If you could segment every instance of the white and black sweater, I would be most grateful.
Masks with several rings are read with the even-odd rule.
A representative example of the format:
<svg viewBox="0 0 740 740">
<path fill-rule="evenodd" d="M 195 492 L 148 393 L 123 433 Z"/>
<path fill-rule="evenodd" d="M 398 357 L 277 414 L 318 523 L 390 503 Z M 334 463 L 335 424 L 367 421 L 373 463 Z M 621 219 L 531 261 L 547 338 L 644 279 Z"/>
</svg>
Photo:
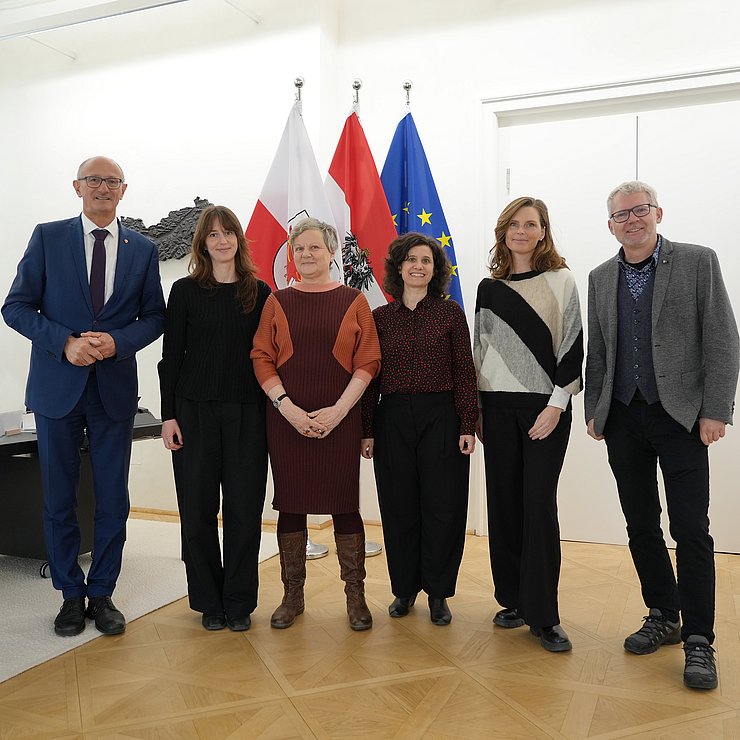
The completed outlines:
<svg viewBox="0 0 740 740">
<path fill-rule="evenodd" d="M 478 390 L 487 393 L 487 401 L 499 405 L 526 407 L 547 404 L 566 409 L 571 397 L 582 390 L 583 334 L 579 301 L 575 281 L 570 270 L 564 268 L 545 272 L 534 271 L 513 275 L 507 279 L 485 279 L 479 284 L 475 311 L 474 356 L 478 380 Z"/>
</svg>

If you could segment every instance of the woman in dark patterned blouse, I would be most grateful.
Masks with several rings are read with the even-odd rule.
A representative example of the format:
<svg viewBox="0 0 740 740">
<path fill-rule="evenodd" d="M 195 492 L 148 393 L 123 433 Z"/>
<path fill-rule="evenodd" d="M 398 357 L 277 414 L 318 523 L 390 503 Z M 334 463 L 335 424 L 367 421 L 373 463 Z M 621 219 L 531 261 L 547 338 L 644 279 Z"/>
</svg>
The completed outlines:
<svg viewBox="0 0 740 740">
<path fill-rule="evenodd" d="M 374 464 L 392 590 L 395 598 L 389 608 L 390 617 L 405 617 L 421 589 L 427 593 L 431 620 L 436 625 L 449 625 L 452 617 L 445 598 L 454 596 L 457 576 L 463 552 L 468 499 L 469 457 L 475 447 L 475 425 L 478 413 L 474 368 L 468 327 L 461 307 L 443 295 L 452 268 L 437 240 L 412 231 L 391 243 L 386 261 L 384 288 L 395 300 L 373 311 L 381 346 L 382 358 L 381 374 L 370 385 L 363 398 L 364 437 L 360 453 Z"/>
</svg>

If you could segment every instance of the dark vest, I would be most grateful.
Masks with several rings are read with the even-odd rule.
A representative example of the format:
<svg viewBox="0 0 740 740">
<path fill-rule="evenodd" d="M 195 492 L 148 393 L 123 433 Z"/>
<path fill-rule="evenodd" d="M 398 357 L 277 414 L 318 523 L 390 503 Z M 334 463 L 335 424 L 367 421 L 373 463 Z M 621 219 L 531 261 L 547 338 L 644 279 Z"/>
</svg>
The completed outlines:
<svg viewBox="0 0 740 740">
<path fill-rule="evenodd" d="M 620 268 L 617 305 L 618 313 L 618 326 L 617 349 L 613 397 L 626 405 L 632 401 L 638 387 L 646 402 L 651 404 L 659 401 L 652 354 L 652 303 L 655 278 L 655 270 L 652 271 L 651 276 L 638 299 L 634 300 L 629 290 L 626 279 Z"/>
</svg>

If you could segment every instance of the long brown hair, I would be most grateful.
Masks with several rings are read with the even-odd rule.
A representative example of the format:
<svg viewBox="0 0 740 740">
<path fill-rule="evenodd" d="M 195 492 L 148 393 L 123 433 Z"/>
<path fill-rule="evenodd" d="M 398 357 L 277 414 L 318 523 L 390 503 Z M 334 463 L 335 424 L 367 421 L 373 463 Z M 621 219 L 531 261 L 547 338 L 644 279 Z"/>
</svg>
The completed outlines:
<svg viewBox="0 0 740 740">
<path fill-rule="evenodd" d="M 214 279 L 212 262 L 206 246 L 206 238 L 217 220 L 224 230 L 235 232 L 237 239 L 237 250 L 235 256 L 235 268 L 237 276 L 237 299 L 243 312 L 248 313 L 255 308 L 257 297 L 257 271 L 252 258 L 244 232 L 236 215 L 226 206 L 210 205 L 203 210 L 197 223 L 193 237 L 191 255 L 188 270 L 194 280 L 204 287 L 216 287 L 219 283 Z"/>
<path fill-rule="evenodd" d="M 519 197 L 507 205 L 502 211 L 495 228 L 495 235 L 496 241 L 490 252 L 490 261 L 488 266 L 492 277 L 496 279 L 506 279 L 512 275 L 512 264 L 511 252 L 506 244 L 506 235 L 514 215 L 521 207 L 532 207 L 536 209 L 539 215 L 540 225 L 545 231 L 544 237 L 539 241 L 531 258 L 531 265 L 533 270 L 543 272 L 567 267 L 565 259 L 558 253 L 553 240 L 548 211 L 546 204 L 541 200 L 530 197 Z"/>
</svg>

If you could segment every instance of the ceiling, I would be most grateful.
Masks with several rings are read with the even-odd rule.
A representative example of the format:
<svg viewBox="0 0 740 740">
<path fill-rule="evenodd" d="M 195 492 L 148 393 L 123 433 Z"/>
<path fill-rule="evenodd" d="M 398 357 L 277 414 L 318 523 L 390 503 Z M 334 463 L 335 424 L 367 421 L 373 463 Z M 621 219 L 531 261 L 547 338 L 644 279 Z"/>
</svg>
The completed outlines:
<svg viewBox="0 0 740 740">
<path fill-rule="evenodd" d="M 146 11 L 163 6 L 190 2 L 190 0 L 0 0 L 0 40 L 32 35 L 37 33 L 74 26 L 96 20 Z M 228 5 L 250 18 L 255 23 L 261 23 L 261 16 L 245 4 L 244 0 L 217 0 L 214 5 Z"/>
</svg>

